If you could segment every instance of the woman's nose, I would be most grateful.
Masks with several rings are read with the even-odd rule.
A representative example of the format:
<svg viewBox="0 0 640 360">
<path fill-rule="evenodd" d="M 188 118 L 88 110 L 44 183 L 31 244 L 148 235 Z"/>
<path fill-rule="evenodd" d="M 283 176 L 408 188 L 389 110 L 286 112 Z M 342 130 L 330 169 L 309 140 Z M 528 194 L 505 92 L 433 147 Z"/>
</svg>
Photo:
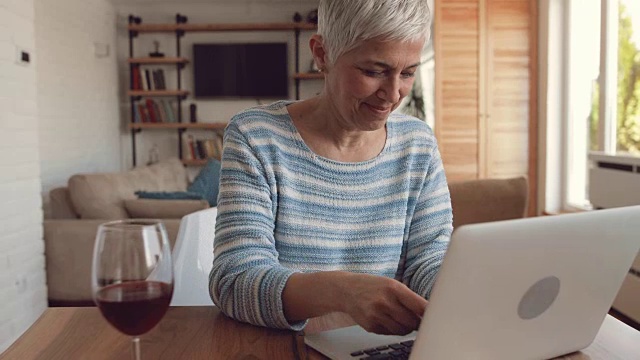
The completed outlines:
<svg viewBox="0 0 640 360">
<path fill-rule="evenodd" d="M 406 96 L 402 94 L 401 84 L 400 80 L 396 77 L 392 77 L 384 81 L 377 93 L 378 97 L 390 103 L 395 103 L 399 102 L 401 98 Z"/>
</svg>

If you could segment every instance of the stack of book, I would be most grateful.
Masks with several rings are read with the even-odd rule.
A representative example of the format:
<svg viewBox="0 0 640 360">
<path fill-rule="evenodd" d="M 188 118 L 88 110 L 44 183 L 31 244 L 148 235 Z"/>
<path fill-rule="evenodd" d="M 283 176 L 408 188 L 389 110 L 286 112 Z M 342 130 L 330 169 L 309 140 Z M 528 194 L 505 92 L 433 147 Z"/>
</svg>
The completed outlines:
<svg viewBox="0 0 640 360">
<path fill-rule="evenodd" d="M 183 145 L 183 160 L 203 160 L 211 158 L 221 159 L 222 151 L 222 135 L 216 132 L 216 138 L 210 139 L 197 139 L 192 135 L 188 134 L 184 134 Z"/>
<path fill-rule="evenodd" d="M 177 116 L 171 101 L 164 99 L 158 100 L 147 98 L 134 103 L 134 122 L 139 123 L 172 123 L 177 122 Z"/>
<path fill-rule="evenodd" d="M 166 90 L 166 86 L 164 73 L 164 69 L 151 69 L 149 68 L 143 69 L 139 66 L 134 66 L 133 68 L 132 81 L 132 90 Z"/>
</svg>

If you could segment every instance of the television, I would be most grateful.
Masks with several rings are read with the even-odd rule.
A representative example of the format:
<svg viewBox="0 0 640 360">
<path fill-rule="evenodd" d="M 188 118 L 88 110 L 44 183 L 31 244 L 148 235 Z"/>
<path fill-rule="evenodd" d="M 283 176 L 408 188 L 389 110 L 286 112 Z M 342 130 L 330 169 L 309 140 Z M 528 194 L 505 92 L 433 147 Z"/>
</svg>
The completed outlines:
<svg viewBox="0 0 640 360">
<path fill-rule="evenodd" d="M 194 97 L 199 98 L 223 97 L 230 98 L 288 98 L 288 55 L 286 43 L 252 43 L 248 44 L 193 44 Z"/>
</svg>

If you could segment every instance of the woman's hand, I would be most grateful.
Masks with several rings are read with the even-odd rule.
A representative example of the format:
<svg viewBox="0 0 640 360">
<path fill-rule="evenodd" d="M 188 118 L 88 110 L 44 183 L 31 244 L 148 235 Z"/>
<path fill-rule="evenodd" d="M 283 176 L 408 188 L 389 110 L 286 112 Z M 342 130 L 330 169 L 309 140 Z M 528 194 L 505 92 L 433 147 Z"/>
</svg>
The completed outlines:
<svg viewBox="0 0 640 360">
<path fill-rule="evenodd" d="M 389 278 L 373 275 L 352 273 L 343 271 L 329 271 L 310 273 L 298 273 L 291 275 L 285 286 L 282 297 L 285 316 L 289 322 L 294 322 L 324 315 L 335 311 L 346 313 L 355 321 L 367 331 L 382 334 L 404 335 L 417 329 L 428 302 L 399 281 Z"/>
<path fill-rule="evenodd" d="M 429 302 L 414 292 L 401 282 L 385 277 L 363 274 L 350 274 L 344 278 L 342 291 L 346 296 L 341 301 L 344 307 L 342 311 L 348 314 L 361 326 L 367 331 L 387 335 L 405 335 L 418 328 L 423 314 Z"/>
</svg>

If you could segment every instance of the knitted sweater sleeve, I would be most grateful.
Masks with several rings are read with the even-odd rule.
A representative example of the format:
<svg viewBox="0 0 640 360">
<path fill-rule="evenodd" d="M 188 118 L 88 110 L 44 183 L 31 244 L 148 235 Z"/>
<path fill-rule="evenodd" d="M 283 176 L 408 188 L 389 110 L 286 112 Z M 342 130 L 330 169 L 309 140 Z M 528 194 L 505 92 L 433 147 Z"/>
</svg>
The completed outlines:
<svg viewBox="0 0 640 360">
<path fill-rule="evenodd" d="M 448 246 L 452 230 L 452 211 L 449 191 L 440 155 L 437 146 L 432 151 L 431 160 L 422 189 L 419 195 L 410 225 L 407 246 L 405 269 L 403 280 L 413 291 L 428 299 Z"/>
<path fill-rule="evenodd" d="M 264 166 L 246 138 L 234 123 L 230 123 L 225 132 L 224 146 L 214 245 L 214 259 L 209 281 L 209 289 L 212 300 L 226 315 L 240 321 L 262 326 L 299 330 L 304 326 L 304 322 L 289 324 L 284 315 L 282 300 L 282 292 L 289 277 L 294 271 L 279 265 L 274 237 L 274 207 L 271 188 Z"/>
</svg>

